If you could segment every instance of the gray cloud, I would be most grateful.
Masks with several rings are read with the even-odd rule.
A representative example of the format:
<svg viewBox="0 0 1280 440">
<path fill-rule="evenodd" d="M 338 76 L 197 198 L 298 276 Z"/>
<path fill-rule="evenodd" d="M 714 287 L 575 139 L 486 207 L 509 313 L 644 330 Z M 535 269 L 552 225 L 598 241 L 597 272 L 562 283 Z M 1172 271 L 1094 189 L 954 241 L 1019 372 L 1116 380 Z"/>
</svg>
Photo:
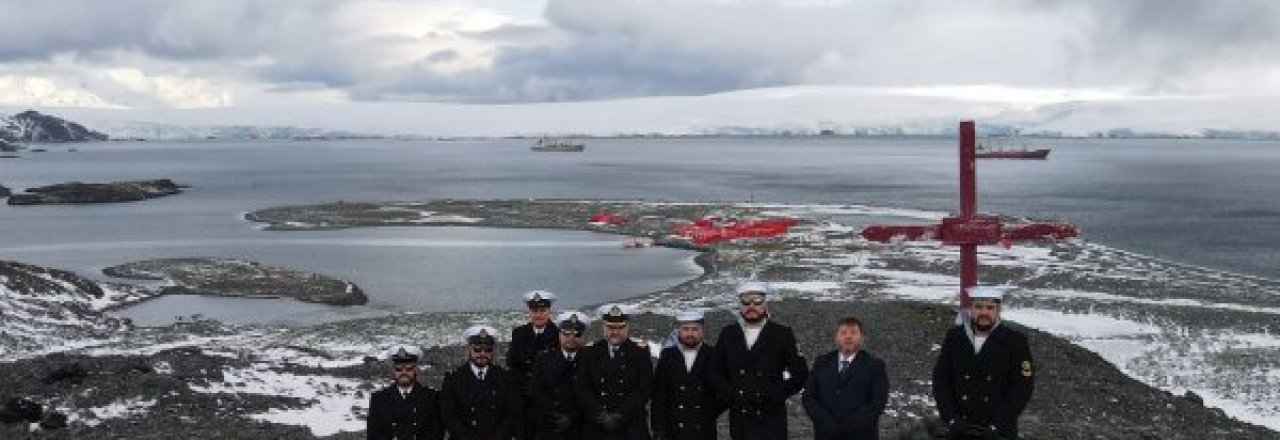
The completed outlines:
<svg viewBox="0 0 1280 440">
<path fill-rule="evenodd" d="M 184 1 L 150 0 L 118 0 L 87 2 L 72 0 L 43 0 L 39 1 L 5 0 L 0 5 L 0 60 L 29 60 L 47 58 L 53 54 L 71 52 L 89 56 L 102 51 L 136 51 L 161 59 L 184 60 L 208 60 L 261 55 L 304 45 L 326 36 L 327 19 L 343 2 L 339 0 L 196 0 Z"/>
<path fill-rule="evenodd" d="M 696 95 L 754 87 L 808 84 L 891 86 L 994 84 L 1034 87 L 1134 87 L 1153 92 L 1212 92 L 1218 81 L 1249 83 L 1242 68 L 1280 66 L 1280 3 L 1269 0 L 1204 1 L 1190 0 L 1005 0 L 986 2 L 863 0 L 816 2 L 777 0 L 707 1 L 689 0 L 551 0 L 545 12 L 545 24 L 515 23 L 484 31 L 423 32 L 419 35 L 355 35 L 338 20 L 354 0 L 118 0 L 93 2 L 0 0 L 0 75 L 8 64 L 38 62 L 71 52 L 81 62 L 105 67 L 125 63 L 145 69 L 215 75 L 262 83 L 268 90 L 289 90 L 297 84 L 345 91 L 358 100 L 431 100 L 465 102 L 561 101 L 660 95 Z M 491 61 L 481 66 L 442 68 L 475 55 L 448 44 L 459 39 L 492 46 Z"/>
</svg>

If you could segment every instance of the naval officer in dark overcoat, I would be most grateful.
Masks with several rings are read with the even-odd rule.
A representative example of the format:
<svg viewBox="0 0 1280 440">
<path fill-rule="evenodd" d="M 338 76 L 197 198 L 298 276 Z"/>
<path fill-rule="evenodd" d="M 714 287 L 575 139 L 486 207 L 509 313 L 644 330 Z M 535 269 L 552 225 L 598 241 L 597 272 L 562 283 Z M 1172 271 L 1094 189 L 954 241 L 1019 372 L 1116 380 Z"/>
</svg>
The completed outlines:
<svg viewBox="0 0 1280 440">
<path fill-rule="evenodd" d="M 716 396 L 707 380 L 712 347 L 703 342 L 704 326 L 704 312 L 699 309 L 679 311 L 676 316 L 676 344 L 662 350 L 656 368 L 651 405 L 651 426 L 655 438 L 662 440 L 714 440 L 717 435 L 717 419 L 725 407 Z"/>
<path fill-rule="evenodd" d="M 442 416 L 451 440 L 510 440 L 514 435 L 516 424 L 519 420 L 520 400 L 518 393 L 517 381 L 508 370 L 492 363 L 493 351 L 496 344 L 496 329 L 488 326 L 473 326 L 464 333 L 468 360 L 453 370 L 447 372 L 443 381 L 441 395 Z"/>
<path fill-rule="evenodd" d="M 535 402 L 530 394 L 534 360 L 538 354 L 544 351 L 555 349 L 558 345 L 559 333 L 556 323 L 552 321 L 552 307 L 557 298 L 554 293 L 543 290 L 535 290 L 523 293 L 522 298 L 527 308 L 527 322 L 514 328 L 511 333 L 511 342 L 506 353 L 506 364 L 519 382 L 520 395 L 525 403 L 522 411 L 524 418 L 516 427 L 517 438 L 524 439 L 532 438 L 533 429 L 538 422 L 535 418 L 537 411 L 531 405 Z"/>
<path fill-rule="evenodd" d="M 1004 289 L 979 285 L 969 289 L 970 304 L 967 311 L 967 319 L 947 332 L 932 374 L 932 391 L 941 418 L 948 426 L 951 439 L 1016 439 L 1018 435 L 1018 418 L 1030 400 L 1034 387 L 1035 371 L 1027 338 L 1021 332 L 1001 323 L 1000 318 Z"/>
<path fill-rule="evenodd" d="M 406 344 L 393 347 L 389 350 L 388 357 L 392 371 L 393 383 L 371 394 L 369 412 L 366 422 L 366 435 L 369 440 L 389 440 L 394 439 L 417 440 L 443 440 L 443 427 L 440 417 L 439 396 L 437 391 L 420 383 L 417 378 L 422 353 L 420 348 Z"/>
<path fill-rule="evenodd" d="M 540 352 L 534 363 L 531 391 L 532 401 L 529 406 L 534 410 L 531 416 L 535 423 L 532 428 L 532 437 L 536 440 L 581 440 L 583 420 L 582 412 L 577 402 L 575 376 L 587 329 L 588 317 L 580 312 L 570 311 L 561 313 L 557 318 L 559 333 L 559 348 Z"/>
<path fill-rule="evenodd" d="M 765 283 L 750 282 L 739 286 L 737 290 L 739 302 L 739 322 L 724 327 L 718 336 L 713 354 L 709 379 L 718 396 L 729 404 L 730 437 L 734 440 L 786 440 L 788 436 L 786 401 L 803 387 L 808 375 L 808 367 L 804 358 L 799 355 L 796 340 L 792 329 L 770 318 L 765 304 L 771 288 Z"/>
<path fill-rule="evenodd" d="M 629 313 L 616 303 L 601 307 L 603 338 L 585 349 L 579 362 L 575 381 L 579 405 L 585 417 L 582 439 L 601 440 L 649 440 L 647 403 L 650 397 L 653 375 L 652 355 L 646 343 L 630 340 L 628 324 Z"/>
</svg>

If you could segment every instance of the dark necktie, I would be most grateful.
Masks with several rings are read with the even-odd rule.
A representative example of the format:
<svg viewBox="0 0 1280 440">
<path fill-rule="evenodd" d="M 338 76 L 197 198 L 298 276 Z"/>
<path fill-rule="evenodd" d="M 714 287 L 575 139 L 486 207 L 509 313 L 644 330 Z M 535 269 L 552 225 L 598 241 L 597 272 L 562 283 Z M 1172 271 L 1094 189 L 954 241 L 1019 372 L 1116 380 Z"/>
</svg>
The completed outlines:
<svg viewBox="0 0 1280 440">
<path fill-rule="evenodd" d="M 484 379 L 485 373 L 486 370 L 482 369 L 478 371 L 477 375 L 477 379 L 481 381 L 485 380 Z"/>
<path fill-rule="evenodd" d="M 839 362 L 841 363 L 840 364 L 838 373 L 842 374 L 847 368 L 849 366 L 850 362 L 849 360 L 843 360 Z"/>
</svg>

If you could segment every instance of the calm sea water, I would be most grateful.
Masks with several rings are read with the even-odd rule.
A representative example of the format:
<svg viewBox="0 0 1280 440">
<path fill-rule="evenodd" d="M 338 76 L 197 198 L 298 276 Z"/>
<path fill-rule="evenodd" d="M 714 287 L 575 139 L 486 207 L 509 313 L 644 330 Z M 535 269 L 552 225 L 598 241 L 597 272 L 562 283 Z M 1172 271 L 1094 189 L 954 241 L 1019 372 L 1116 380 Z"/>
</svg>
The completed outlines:
<svg viewBox="0 0 1280 440">
<path fill-rule="evenodd" d="M 418 200 L 440 198 L 602 198 L 689 201 L 734 201 L 858 203 L 952 211 L 956 204 L 956 148 L 953 140 L 809 138 L 714 138 L 706 139 L 592 139 L 583 154 L 533 154 L 524 140 L 418 141 L 110 143 L 76 145 L 77 153 L 55 145 L 48 151 L 0 161 L 0 184 L 17 188 L 69 181 L 102 181 L 167 177 L 194 187 L 186 194 L 138 203 L 94 206 L 0 207 L 0 258 L 67 268 L 89 274 L 106 265 L 149 257 L 202 255 L 243 257 L 352 279 L 367 289 L 373 301 L 367 309 L 308 313 L 322 320 L 395 309 L 505 308 L 514 294 L 535 287 L 564 290 L 584 303 L 625 297 L 670 285 L 695 274 L 685 253 L 667 250 L 625 251 L 617 248 L 617 238 L 573 232 L 406 228 L 305 232 L 263 232 L 240 219 L 244 212 L 267 206 L 349 200 Z M 1066 219 L 1077 223 L 1090 240 L 1175 261 L 1274 278 L 1280 275 L 1280 143 L 1201 140 L 1053 140 L 1050 161 L 979 161 L 980 210 L 1005 214 Z M 164 316 L 195 303 L 169 297 L 149 304 L 146 316 Z M 307 320 L 278 314 L 262 319 Z M 553 254 L 562 264 L 541 264 Z M 226 299 L 228 311 L 244 306 Z"/>
</svg>

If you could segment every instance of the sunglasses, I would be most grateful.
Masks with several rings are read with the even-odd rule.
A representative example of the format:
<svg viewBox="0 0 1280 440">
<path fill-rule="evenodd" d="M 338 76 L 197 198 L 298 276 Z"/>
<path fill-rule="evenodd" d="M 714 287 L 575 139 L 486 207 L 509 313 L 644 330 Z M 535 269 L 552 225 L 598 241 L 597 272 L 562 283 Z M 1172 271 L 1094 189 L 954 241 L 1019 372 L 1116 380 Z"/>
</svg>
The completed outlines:
<svg viewBox="0 0 1280 440">
<path fill-rule="evenodd" d="M 607 324 L 606 323 L 605 328 L 609 329 L 613 329 L 617 330 L 618 329 L 622 329 L 626 328 L 626 324 Z"/>
<path fill-rule="evenodd" d="M 478 346 L 474 346 L 470 348 L 474 352 L 485 353 L 489 353 L 493 351 L 493 347 L 485 347 L 481 346 L 477 347 Z"/>
<path fill-rule="evenodd" d="M 413 371 L 418 367 L 415 365 L 397 365 L 393 366 L 393 370 L 397 372 L 406 372 Z"/>
<path fill-rule="evenodd" d="M 765 303 L 765 299 L 742 299 L 740 302 L 742 306 L 759 306 Z"/>
</svg>

